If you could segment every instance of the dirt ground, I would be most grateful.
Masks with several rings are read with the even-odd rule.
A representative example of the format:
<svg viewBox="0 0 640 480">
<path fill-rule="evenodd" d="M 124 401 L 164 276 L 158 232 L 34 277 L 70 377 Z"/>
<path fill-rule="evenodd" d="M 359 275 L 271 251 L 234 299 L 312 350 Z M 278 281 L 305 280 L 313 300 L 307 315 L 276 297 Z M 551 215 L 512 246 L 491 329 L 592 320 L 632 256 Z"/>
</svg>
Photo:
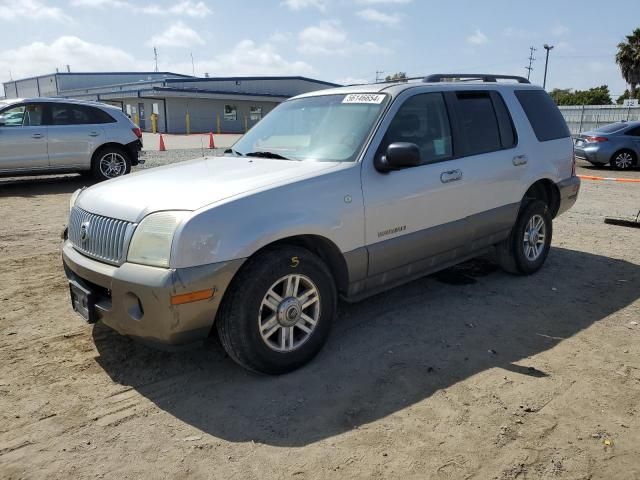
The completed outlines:
<svg viewBox="0 0 640 480">
<path fill-rule="evenodd" d="M 60 257 L 60 234 L 67 217 L 69 195 L 83 183 L 77 178 L 0 180 L 0 479 L 128 479 L 151 478 L 190 479 L 345 478 L 466 479 L 639 479 L 640 469 L 640 230 L 603 224 L 603 215 L 635 215 L 640 207 L 640 184 L 584 182 L 577 206 L 554 222 L 554 245 L 544 269 L 528 278 L 508 276 L 484 261 L 475 261 L 353 305 L 341 304 L 339 318 L 323 351 L 310 365 L 288 376 L 266 377 L 248 373 L 229 360 L 215 340 L 202 349 L 181 353 L 162 353 L 133 342 L 100 325 L 88 326 L 71 309 Z M 583 174 L 613 176 L 615 172 L 581 168 Z M 626 175 L 640 178 L 640 170 Z"/>
</svg>

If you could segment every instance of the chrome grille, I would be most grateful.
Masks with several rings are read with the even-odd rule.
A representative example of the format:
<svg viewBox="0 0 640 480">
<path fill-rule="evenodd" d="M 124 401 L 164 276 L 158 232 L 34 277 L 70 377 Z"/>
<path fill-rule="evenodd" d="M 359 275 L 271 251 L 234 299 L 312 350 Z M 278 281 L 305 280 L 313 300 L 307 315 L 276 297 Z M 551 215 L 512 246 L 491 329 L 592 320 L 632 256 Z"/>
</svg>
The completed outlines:
<svg viewBox="0 0 640 480">
<path fill-rule="evenodd" d="M 135 224 L 125 221 L 93 214 L 76 207 L 71 210 L 68 229 L 68 237 L 75 249 L 90 257 L 110 264 L 119 265 L 124 262 L 128 243 L 133 232 Z"/>
</svg>

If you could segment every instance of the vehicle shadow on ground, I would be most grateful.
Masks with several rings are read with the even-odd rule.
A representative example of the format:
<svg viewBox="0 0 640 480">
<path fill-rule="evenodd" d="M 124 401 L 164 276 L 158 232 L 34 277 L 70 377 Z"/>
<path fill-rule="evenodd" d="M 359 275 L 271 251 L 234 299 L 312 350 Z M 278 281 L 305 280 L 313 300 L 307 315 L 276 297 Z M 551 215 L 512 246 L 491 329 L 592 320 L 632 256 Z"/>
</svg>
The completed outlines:
<svg viewBox="0 0 640 480">
<path fill-rule="evenodd" d="M 0 197 L 35 197 L 41 195 L 70 193 L 84 186 L 92 186 L 95 182 L 91 178 L 81 175 L 73 174 L 67 175 L 38 177 L 10 177 L 4 178 L 0 177 Z"/>
<path fill-rule="evenodd" d="M 216 342 L 209 348 L 183 353 L 168 353 L 155 351 L 118 335 L 100 324 L 94 328 L 93 335 L 99 354 L 97 361 L 115 382 L 131 386 L 162 409 L 208 434 L 234 442 L 254 441 L 277 446 L 302 446 L 345 432 L 395 413 L 475 374 L 493 368 L 507 369 L 510 375 L 528 375 L 533 380 L 555 374 L 531 368 L 527 358 L 552 348 L 562 341 L 630 304 L 640 297 L 640 266 L 621 260 L 560 248 L 553 248 L 545 266 L 538 274 L 528 277 L 514 277 L 498 271 L 482 260 L 472 261 L 435 276 L 425 278 L 353 305 L 341 303 L 339 317 L 326 346 L 316 359 L 299 371 L 279 377 L 266 377 L 247 372 L 227 358 Z"/>
</svg>

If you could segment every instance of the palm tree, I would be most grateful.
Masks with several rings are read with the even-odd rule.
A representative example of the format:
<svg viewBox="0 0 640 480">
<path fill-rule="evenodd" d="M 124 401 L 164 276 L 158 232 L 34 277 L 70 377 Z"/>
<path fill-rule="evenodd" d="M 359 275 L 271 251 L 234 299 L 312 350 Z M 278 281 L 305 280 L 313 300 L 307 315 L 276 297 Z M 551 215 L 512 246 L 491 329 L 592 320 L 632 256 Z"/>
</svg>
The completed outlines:
<svg viewBox="0 0 640 480">
<path fill-rule="evenodd" d="M 619 66 L 623 77 L 630 87 L 630 98 L 636 98 L 636 87 L 640 82 L 640 28 L 636 28 L 632 34 L 626 36 L 627 41 L 619 43 L 617 47 L 616 62 Z"/>
</svg>

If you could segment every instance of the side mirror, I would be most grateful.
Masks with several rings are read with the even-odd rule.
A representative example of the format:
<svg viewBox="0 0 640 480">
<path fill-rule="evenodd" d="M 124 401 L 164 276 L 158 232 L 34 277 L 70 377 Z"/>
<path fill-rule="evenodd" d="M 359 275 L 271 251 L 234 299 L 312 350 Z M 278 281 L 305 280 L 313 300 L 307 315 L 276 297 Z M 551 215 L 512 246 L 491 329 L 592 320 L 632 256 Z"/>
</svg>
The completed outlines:
<svg viewBox="0 0 640 480">
<path fill-rule="evenodd" d="M 419 148 L 415 143 L 397 142 L 389 145 L 385 153 L 380 157 L 376 158 L 374 164 L 376 169 L 382 173 L 385 173 L 390 171 L 413 167 L 417 166 L 421 164 L 421 157 Z"/>
</svg>

